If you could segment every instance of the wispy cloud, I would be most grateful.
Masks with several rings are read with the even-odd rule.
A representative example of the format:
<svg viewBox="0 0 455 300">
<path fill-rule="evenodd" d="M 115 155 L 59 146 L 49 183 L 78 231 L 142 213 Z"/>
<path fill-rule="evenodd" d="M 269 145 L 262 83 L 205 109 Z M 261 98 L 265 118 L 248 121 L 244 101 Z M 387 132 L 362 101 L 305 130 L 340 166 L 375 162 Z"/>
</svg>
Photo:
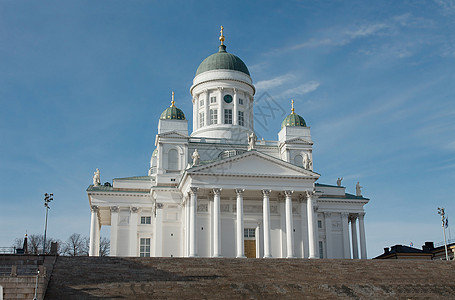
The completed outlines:
<svg viewBox="0 0 455 300">
<path fill-rule="evenodd" d="M 316 81 L 310 81 L 303 84 L 293 88 L 287 90 L 283 92 L 281 96 L 299 96 L 315 91 L 320 85 L 320 83 Z"/>
<path fill-rule="evenodd" d="M 293 74 L 287 74 L 285 75 L 278 76 L 276 77 L 271 79 L 260 81 L 255 84 L 255 87 L 259 90 L 268 90 L 281 86 L 286 83 L 296 78 Z"/>
<path fill-rule="evenodd" d="M 455 14 L 455 0 L 435 0 L 435 1 L 443 10 L 443 14 L 446 15 L 451 14 Z"/>
</svg>

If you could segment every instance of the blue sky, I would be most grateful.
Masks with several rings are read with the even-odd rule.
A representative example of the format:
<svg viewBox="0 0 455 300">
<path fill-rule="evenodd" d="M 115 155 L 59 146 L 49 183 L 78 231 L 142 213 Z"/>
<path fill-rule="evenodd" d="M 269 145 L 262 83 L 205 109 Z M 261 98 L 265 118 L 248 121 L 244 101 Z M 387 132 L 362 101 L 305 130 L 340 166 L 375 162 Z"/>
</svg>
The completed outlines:
<svg viewBox="0 0 455 300">
<path fill-rule="evenodd" d="M 26 230 L 30 233 L 42 233 L 44 226 L 43 194 L 53 192 L 55 200 L 51 203 L 48 236 L 65 239 L 75 231 L 88 236 L 90 214 L 86 189 L 96 168 L 100 168 L 102 183 L 113 178 L 146 174 L 154 142 L 159 115 L 169 105 L 171 90 L 175 91 L 177 105 L 192 120 L 190 88 L 197 67 L 204 58 L 217 51 L 220 24 L 225 27 L 227 50 L 239 56 L 248 66 L 257 90 L 258 106 L 265 95 L 289 113 L 291 98 L 295 99 L 296 112 L 303 116 L 311 128 L 314 142 L 314 168 L 321 176 L 319 182 L 335 184 L 337 177 L 343 177 L 348 192 L 354 193 L 355 182 L 360 181 L 364 196 L 371 198 L 365 217 L 369 258 L 380 254 L 385 246 L 414 243 L 418 248 L 426 241 L 442 241 L 442 235 L 437 206 L 443 206 L 450 217 L 455 210 L 455 0 L 417 1 L 128 1 L 16 1 L 0 0 L 0 7 L 0 246 L 9 246 L 16 237 L 22 237 Z M 261 119 L 256 120 L 257 135 L 275 141 L 283 117 L 278 113 L 267 118 L 267 126 L 260 126 Z"/>
</svg>

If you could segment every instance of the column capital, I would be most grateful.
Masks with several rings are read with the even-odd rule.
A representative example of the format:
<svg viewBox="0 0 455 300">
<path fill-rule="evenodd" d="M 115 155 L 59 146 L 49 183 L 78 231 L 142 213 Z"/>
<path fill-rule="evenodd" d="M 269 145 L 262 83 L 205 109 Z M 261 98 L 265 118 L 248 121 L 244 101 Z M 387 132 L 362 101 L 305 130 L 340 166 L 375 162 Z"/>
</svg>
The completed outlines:
<svg viewBox="0 0 455 300">
<path fill-rule="evenodd" d="M 235 191 L 237 195 L 243 195 L 243 194 L 245 190 L 245 189 L 240 188 L 236 188 Z"/>
<path fill-rule="evenodd" d="M 264 189 L 261 191 L 264 196 L 270 196 L 271 190 L 269 189 Z"/>
<path fill-rule="evenodd" d="M 365 215 L 365 212 L 360 212 L 359 214 L 358 212 L 358 217 L 359 219 L 363 219 Z"/>
<path fill-rule="evenodd" d="M 199 189 L 199 187 L 190 187 L 190 194 L 197 194 L 197 193 Z"/>
<path fill-rule="evenodd" d="M 332 213 L 330 212 L 323 212 L 324 216 L 324 217 L 329 218 L 330 218 Z"/>
<path fill-rule="evenodd" d="M 234 95 L 235 94 L 239 91 L 238 90 L 237 88 L 233 88 Z"/>
<path fill-rule="evenodd" d="M 136 207 L 131 207 L 130 210 L 132 213 L 138 213 L 139 209 Z"/>
<path fill-rule="evenodd" d="M 221 194 L 222 188 L 213 188 L 213 192 L 214 194 L 219 196 Z"/>
<path fill-rule="evenodd" d="M 292 190 L 285 190 L 284 192 L 286 197 L 291 197 L 293 192 L 295 191 Z"/>
<path fill-rule="evenodd" d="M 341 214 L 342 219 L 343 218 L 349 218 L 349 213 L 343 212 Z"/>
<path fill-rule="evenodd" d="M 111 206 L 110 209 L 111 209 L 111 213 L 118 213 L 119 211 L 119 206 Z"/>
<path fill-rule="evenodd" d="M 349 219 L 351 222 L 355 222 L 357 219 L 357 215 L 355 214 L 351 214 L 349 215 Z"/>
<path fill-rule="evenodd" d="M 91 205 L 91 211 L 97 213 L 99 211 L 99 207 L 96 205 Z"/>
</svg>

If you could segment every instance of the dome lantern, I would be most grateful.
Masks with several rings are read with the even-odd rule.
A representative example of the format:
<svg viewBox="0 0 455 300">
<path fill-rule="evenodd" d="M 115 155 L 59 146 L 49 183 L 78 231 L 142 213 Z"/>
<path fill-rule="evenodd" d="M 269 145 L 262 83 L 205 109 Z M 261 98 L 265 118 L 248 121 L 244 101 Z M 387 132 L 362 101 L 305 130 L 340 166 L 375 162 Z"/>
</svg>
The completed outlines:
<svg viewBox="0 0 455 300">
<path fill-rule="evenodd" d="M 283 127 L 287 126 L 293 127 L 297 126 L 306 127 L 306 123 L 304 119 L 299 115 L 295 113 L 294 104 L 294 100 L 291 100 L 291 104 L 292 106 L 291 110 L 291 114 L 286 117 L 283 121 L 281 125 L 281 128 L 285 128 Z"/>
<path fill-rule="evenodd" d="M 175 106 L 174 96 L 174 92 L 172 92 L 172 95 L 171 106 L 167 108 L 167 109 L 163 111 L 160 117 L 161 120 L 173 119 L 180 120 L 185 120 L 185 116 L 182 110 L 181 110 Z"/>
</svg>

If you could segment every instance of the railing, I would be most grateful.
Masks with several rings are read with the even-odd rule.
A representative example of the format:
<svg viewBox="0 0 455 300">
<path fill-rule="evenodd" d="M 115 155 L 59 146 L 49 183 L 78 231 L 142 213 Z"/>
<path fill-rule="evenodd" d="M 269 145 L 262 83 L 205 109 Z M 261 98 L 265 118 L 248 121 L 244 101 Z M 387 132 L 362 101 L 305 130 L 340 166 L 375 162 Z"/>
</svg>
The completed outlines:
<svg viewBox="0 0 455 300">
<path fill-rule="evenodd" d="M 444 246 L 444 241 L 440 241 L 442 242 L 434 243 L 434 247 L 437 247 Z M 448 239 L 447 241 L 447 245 L 452 244 L 450 243 L 455 243 L 455 239 Z"/>
</svg>

